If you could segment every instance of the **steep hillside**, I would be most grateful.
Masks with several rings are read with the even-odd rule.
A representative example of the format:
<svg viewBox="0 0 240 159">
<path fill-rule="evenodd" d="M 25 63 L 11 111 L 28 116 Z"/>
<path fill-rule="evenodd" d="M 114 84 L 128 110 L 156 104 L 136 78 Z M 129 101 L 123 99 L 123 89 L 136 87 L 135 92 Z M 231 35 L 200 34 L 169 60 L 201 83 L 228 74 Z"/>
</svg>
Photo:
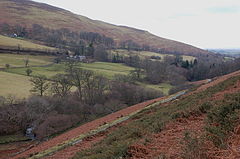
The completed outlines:
<svg viewBox="0 0 240 159">
<path fill-rule="evenodd" d="M 3 47 L 16 47 L 16 49 L 19 45 L 20 48 L 27 49 L 44 50 L 56 50 L 56 48 L 54 48 L 38 44 L 28 41 L 24 40 L 25 39 L 20 39 L 12 38 L 0 35 L 0 46 Z"/>
<path fill-rule="evenodd" d="M 240 139 L 239 106 L 240 73 L 239 71 L 217 78 L 213 81 L 204 84 L 198 88 L 186 94 L 186 90 L 171 96 L 160 98 L 135 105 L 91 122 L 85 124 L 77 128 L 71 130 L 48 141 L 42 143 L 14 157 L 15 158 L 28 157 L 29 155 L 33 158 L 47 158 L 51 159 L 58 158 L 76 158 L 87 159 L 124 158 L 128 159 L 145 158 L 143 159 L 156 158 L 213 158 L 227 158 L 232 159 L 239 158 L 239 137 Z"/>
<path fill-rule="evenodd" d="M 189 45 L 174 41 L 159 37 L 156 36 L 146 31 L 136 29 L 128 27 L 122 26 L 118 26 L 99 21 L 93 20 L 83 16 L 77 15 L 65 10 L 48 5 L 27 0 L 0 0 L 0 12 L 1 16 L 0 23 L 7 23 L 11 25 L 21 25 L 29 28 L 34 24 L 39 24 L 45 27 L 54 29 L 67 28 L 73 31 L 97 32 L 114 39 L 118 43 L 122 41 L 131 40 L 141 45 L 148 45 L 157 49 L 161 49 L 170 52 L 176 52 L 181 54 L 192 55 L 206 54 L 208 52 Z"/>
</svg>

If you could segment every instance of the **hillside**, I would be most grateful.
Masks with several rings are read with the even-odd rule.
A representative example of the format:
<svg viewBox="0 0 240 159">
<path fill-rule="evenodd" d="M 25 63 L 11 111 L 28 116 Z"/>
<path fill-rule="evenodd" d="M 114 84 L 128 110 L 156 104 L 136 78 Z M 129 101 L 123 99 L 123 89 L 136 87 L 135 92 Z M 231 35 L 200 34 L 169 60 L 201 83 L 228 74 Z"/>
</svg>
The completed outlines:
<svg viewBox="0 0 240 159">
<path fill-rule="evenodd" d="M 177 53 L 196 56 L 202 54 L 207 54 L 208 52 L 192 46 L 178 42 L 159 37 L 156 36 L 146 31 L 123 26 L 118 26 L 95 20 L 90 19 L 86 17 L 74 14 L 68 11 L 45 4 L 35 2 L 27 0 L 0 0 L 0 13 L 1 15 L 0 24 L 6 23 L 10 25 L 21 25 L 25 27 L 30 28 L 34 24 L 39 24 L 45 27 L 54 29 L 67 28 L 73 31 L 88 32 L 96 32 L 112 38 L 113 38 L 115 42 L 119 44 L 122 41 L 131 40 L 140 45 L 148 45 L 157 49 Z"/>
<path fill-rule="evenodd" d="M 239 89 L 240 73 L 239 71 L 215 79 L 214 81 L 206 83 L 199 87 L 187 93 L 183 91 L 171 96 L 156 99 L 135 105 L 91 122 L 85 124 L 77 128 L 71 130 L 48 141 L 42 143 L 14 157 L 15 158 L 28 157 L 29 155 L 33 158 L 73 158 L 93 159 L 97 158 L 101 159 L 110 158 L 126 158 L 130 159 L 137 158 L 145 158 L 143 159 L 155 158 L 226 158 L 227 156 L 232 159 L 239 157 L 239 129 L 239 120 L 234 117 L 239 117 Z"/>
<path fill-rule="evenodd" d="M 12 38 L 0 35 L 0 46 L 3 47 L 18 47 L 19 45 L 20 49 L 25 49 L 42 50 L 56 50 L 56 48 L 54 48 L 38 44 L 32 43 L 34 42 L 27 41 L 23 39 Z"/>
</svg>

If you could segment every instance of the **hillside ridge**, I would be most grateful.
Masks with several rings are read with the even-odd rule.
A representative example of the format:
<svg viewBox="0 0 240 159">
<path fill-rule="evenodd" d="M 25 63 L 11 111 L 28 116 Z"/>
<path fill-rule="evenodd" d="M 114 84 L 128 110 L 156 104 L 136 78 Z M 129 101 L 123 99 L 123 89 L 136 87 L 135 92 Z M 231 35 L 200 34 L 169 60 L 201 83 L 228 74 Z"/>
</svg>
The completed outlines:
<svg viewBox="0 0 240 159">
<path fill-rule="evenodd" d="M 189 55 L 195 55 L 208 54 L 209 52 L 190 45 L 175 41 L 156 36 L 152 34 L 147 31 L 126 26 L 120 26 L 107 23 L 97 20 L 93 20 L 84 16 L 75 14 L 69 11 L 56 7 L 47 4 L 26 0 L 2 0 L 0 3 L 0 14 L 4 17 L 0 19 L 0 24 L 6 23 L 10 25 L 21 25 L 25 27 L 30 28 L 34 24 L 39 24 L 45 27 L 52 29 L 56 29 L 67 28 L 73 31 L 88 32 L 96 32 L 112 38 L 118 44 L 124 41 L 131 40 L 136 43 L 140 45 L 147 45 L 156 49 L 160 51 L 166 51 L 174 53 L 184 54 Z"/>
</svg>

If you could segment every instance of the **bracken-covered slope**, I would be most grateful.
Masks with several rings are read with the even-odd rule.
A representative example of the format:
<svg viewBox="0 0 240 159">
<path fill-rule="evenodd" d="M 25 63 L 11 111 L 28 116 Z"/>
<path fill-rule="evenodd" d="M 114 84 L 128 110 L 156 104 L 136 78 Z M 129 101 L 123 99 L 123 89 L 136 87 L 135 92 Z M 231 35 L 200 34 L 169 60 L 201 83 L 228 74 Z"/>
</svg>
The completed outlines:
<svg viewBox="0 0 240 159">
<path fill-rule="evenodd" d="M 54 29 L 67 28 L 73 31 L 96 32 L 103 34 L 114 39 L 118 43 L 121 41 L 131 40 L 141 45 L 145 44 L 158 49 L 164 49 L 170 52 L 177 52 L 181 54 L 194 55 L 207 54 L 208 52 L 198 48 L 182 43 L 170 40 L 164 38 L 158 37 L 146 31 L 123 26 L 118 26 L 103 22 L 95 20 L 93 20 L 83 16 L 77 15 L 69 11 L 48 5 L 27 0 L 0 0 L 0 13 L 1 17 L 0 19 L 0 23 L 7 23 L 11 25 L 21 25 L 26 27 L 30 27 L 34 24 L 39 24 L 45 27 Z"/>
<path fill-rule="evenodd" d="M 74 157 L 74 159 L 109 159 L 113 158 L 136 159 L 155 159 L 159 158 L 194 159 L 240 159 L 240 123 L 239 119 L 240 111 L 240 70 L 214 79 L 211 81 L 206 80 L 198 83 L 203 85 L 191 90 L 179 92 L 170 96 L 155 99 L 140 103 L 113 113 L 82 125 L 53 138 L 38 145 L 32 146 L 27 150 L 11 157 L 12 159 L 27 158 L 31 156 L 31 158 L 57 159 L 62 158 L 66 159 Z"/>
</svg>

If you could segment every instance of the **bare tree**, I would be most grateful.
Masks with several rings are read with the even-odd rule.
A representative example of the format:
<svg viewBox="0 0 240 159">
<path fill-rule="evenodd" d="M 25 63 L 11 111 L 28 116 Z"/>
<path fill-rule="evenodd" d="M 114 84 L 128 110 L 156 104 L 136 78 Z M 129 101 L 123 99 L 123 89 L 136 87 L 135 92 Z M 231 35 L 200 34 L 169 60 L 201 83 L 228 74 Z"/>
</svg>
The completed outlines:
<svg viewBox="0 0 240 159">
<path fill-rule="evenodd" d="M 108 88 L 107 85 L 107 79 L 102 76 L 98 76 L 91 74 L 93 75 L 89 76 L 86 78 L 84 80 L 85 84 L 84 82 L 83 92 L 84 98 L 86 103 L 90 105 L 93 105 L 97 103 L 101 103 L 103 101 L 104 95 L 105 90 Z"/>
<path fill-rule="evenodd" d="M 55 75 L 52 79 L 53 81 L 51 85 L 51 90 L 55 96 L 56 95 L 62 97 L 64 97 L 68 95 L 72 87 L 72 83 L 70 78 L 69 75 L 62 74 L 59 74 Z"/>
<path fill-rule="evenodd" d="M 29 91 L 37 95 L 41 96 L 45 95 L 44 94 L 48 89 L 50 85 L 49 86 L 49 82 L 46 77 L 47 76 L 39 75 L 41 76 L 36 76 L 31 78 L 30 80 L 33 86 L 33 88 Z"/>
<path fill-rule="evenodd" d="M 28 67 L 29 65 L 29 59 L 27 57 L 25 60 L 24 58 L 25 67 Z"/>
<path fill-rule="evenodd" d="M 78 95 L 78 96 L 81 101 L 83 100 L 83 91 L 84 85 L 88 79 L 92 77 L 93 73 L 92 71 L 85 70 L 78 68 L 75 67 L 70 70 L 69 71 L 69 76 L 71 77 L 72 83 L 73 85 L 77 87 Z"/>
</svg>

